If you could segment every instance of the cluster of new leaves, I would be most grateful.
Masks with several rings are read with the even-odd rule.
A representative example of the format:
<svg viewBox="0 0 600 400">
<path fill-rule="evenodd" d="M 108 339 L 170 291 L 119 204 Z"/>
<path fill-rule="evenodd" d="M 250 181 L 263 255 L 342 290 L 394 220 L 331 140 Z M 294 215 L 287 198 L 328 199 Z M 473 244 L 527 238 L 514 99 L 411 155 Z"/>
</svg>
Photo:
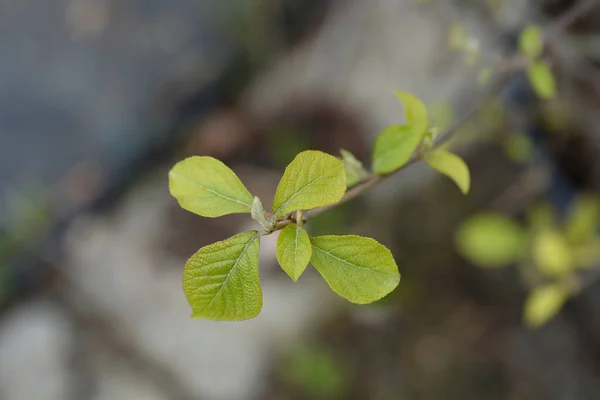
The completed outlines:
<svg viewBox="0 0 600 400">
<path fill-rule="evenodd" d="M 497 268 L 512 265 L 517 265 L 524 281 L 532 288 L 524 308 L 524 320 L 531 328 L 543 325 L 557 313 L 568 298 L 578 292 L 584 283 L 580 281 L 580 271 L 596 267 L 600 262 L 600 236 L 597 231 L 600 220 L 600 200 L 593 196 L 582 196 L 574 205 L 563 222 L 559 223 L 552 209 L 547 206 L 538 206 L 529 213 L 527 226 L 522 225 L 499 213 L 484 213 L 476 215 L 465 221 L 458 230 L 456 236 L 457 246 L 461 254 L 475 264 L 483 268 Z"/>
<path fill-rule="evenodd" d="M 378 137 L 373 150 L 373 171 L 367 171 L 359 160 L 350 153 L 342 150 L 341 159 L 322 152 L 309 150 L 298 154 L 287 167 L 276 190 L 272 212 L 266 212 L 260 199 L 252 195 L 231 169 L 217 159 L 197 156 L 188 158 L 176 164 L 169 173 L 170 192 L 184 209 L 205 217 L 217 217 L 229 214 L 248 213 L 261 225 L 262 229 L 238 234 L 228 239 L 203 247 L 188 260 L 183 273 L 183 288 L 193 311 L 193 317 L 221 320 L 242 320 L 256 317 L 262 308 L 262 293 L 259 281 L 258 265 L 260 237 L 280 231 L 275 254 L 283 270 L 296 282 L 310 263 L 323 277 L 333 291 L 353 303 L 366 304 L 379 300 L 395 289 L 401 280 L 398 268 L 390 251 L 373 239 L 350 235 L 311 237 L 305 227 L 305 211 L 321 207 L 331 206 L 342 201 L 347 188 L 393 173 L 414 160 L 423 158 L 430 166 L 453 179 L 464 193 L 468 191 L 470 182 L 469 171 L 462 159 L 444 150 L 432 150 L 432 144 L 435 139 L 434 129 L 430 129 L 426 108 L 419 99 L 409 93 L 397 92 L 405 111 L 405 124 L 390 126 Z"/>
</svg>

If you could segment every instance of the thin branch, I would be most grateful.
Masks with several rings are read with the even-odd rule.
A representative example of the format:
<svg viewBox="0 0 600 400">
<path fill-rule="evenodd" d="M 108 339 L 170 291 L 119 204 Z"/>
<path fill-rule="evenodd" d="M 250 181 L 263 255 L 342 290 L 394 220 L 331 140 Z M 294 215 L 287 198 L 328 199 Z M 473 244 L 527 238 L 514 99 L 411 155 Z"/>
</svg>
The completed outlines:
<svg viewBox="0 0 600 400">
<path fill-rule="evenodd" d="M 480 111 L 491 99 L 496 97 L 507 85 L 514 76 L 522 67 L 522 63 L 516 62 L 514 63 L 508 63 L 506 69 L 501 77 L 497 78 L 494 84 L 488 90 L 481 100 L 460 120 L 445 131 L 435 137 L 432 149 L 434 149 L 446 142 Z M 394 175 L 401 171 L 422 160 L 422 153 L 417 150 L 412 155 L 408 162 L 404 165 L 390 174 L 384 175 L 379 175 L 371 173 L 368 178 L 349 190 L 344 196 L 340 202 L 334 205 L 315 209 L 305 213 L 306 218 L 313 218 L 338 205 L 349 201 L 374 187 L 389 177 Z"/>
</svg>

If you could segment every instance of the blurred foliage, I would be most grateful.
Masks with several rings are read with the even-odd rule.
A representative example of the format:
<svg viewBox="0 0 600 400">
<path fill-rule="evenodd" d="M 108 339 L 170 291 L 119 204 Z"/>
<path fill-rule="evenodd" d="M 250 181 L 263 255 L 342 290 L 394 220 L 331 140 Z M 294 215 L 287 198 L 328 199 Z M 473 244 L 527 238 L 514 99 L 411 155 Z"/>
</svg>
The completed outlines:
<svg viewBox="0 0 600 400">
<path fill-rule="evenodd" d="M 531 209 L 527 217 L 527 226 L 522 225 L 502 214 L 488 212 L 475 215 L 464 221 L 456 232 L 456 244 L 460 254 L 475 265 L 485 268 L 518 265 L 524 280 L 532 286 L 532 291 L 525 305 L 524 318 L 528 325 L 534 327 L 542 325 L 558 312 L 568 297 L 574 295 L 586 284 L 579 273 L 578 269 L 600 268 L 600 235 L 598 231 L 600 219 L 600 198 L 594 195 L 581 195 L 571 208 L 567 216 L 561 220 L 551 207 L 543 203 Z"/>
<path fill-rule="evenodd" d="M 343 365 L 333 354 L 323 348 L 319 348 L 303 346 L 298 346 L 290 351 L 285 358 L 284 368 L 282 371 L 283 378 L 290 383 L 298 386 L 304 389 L 309 398 L 314 399 L 328 399 L 339 398 L 344 395 L 344 389 L 346 385 L 346 380 Z"/>
</svg>

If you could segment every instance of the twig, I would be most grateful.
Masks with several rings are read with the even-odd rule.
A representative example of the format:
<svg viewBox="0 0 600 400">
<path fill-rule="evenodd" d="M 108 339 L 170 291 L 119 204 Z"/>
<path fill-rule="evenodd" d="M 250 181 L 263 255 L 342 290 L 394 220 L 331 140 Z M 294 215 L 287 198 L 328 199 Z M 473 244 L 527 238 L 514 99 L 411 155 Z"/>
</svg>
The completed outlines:
<svg viewBox="0 0 600 400">
<path fill-rule="evenodd" d="M 559 34 L 564 31 L 570 26 L 594 8 L 600 4 L 599 0 L 581 0 L 569 10 L 565 13 L 548 29 L 544 33 L 544 41 L 547 42 L 551 41 Z"/>
<path fill-rule="evenodd" d="M 445 131 L 435 137 L 432 149 L 436 148 L 446 142 L 469 121 L 488 103 L 488 101 L 496 96 L 505 88 L 508 83 L 521 68 L 521 62 L 507 63 L 507 68 L 503 71 L 503 75 L 497 79 L 480 101 L 460 120 Z M 374 187 L 386 179 L 422 160 L 422 154 L 417 150 L 412 155 L 408 162 L 397 170 L 387 175 L 379 175 L 371 173 L 368 178 L 357 185 L 348 191 L 339 203 L 331 206 L 323 207 L 306 212 L 306 218 L 312 218 L 317 216 L 330 209 L 355 198 L 364 192 Z"/>
</svg>

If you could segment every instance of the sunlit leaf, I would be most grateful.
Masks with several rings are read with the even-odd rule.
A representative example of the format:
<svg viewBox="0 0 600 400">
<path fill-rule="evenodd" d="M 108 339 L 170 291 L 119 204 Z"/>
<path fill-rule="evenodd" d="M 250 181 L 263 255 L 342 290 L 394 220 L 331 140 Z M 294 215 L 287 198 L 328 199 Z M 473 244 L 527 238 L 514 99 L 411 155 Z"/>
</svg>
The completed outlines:
<svg viewBox="0 0 600 400">
<path fill-rule="evenodd" d="M 458 249 L 461 255 L 476 265 L 482 267 L 491 268 L 507 266 L 520 258 L 526 244 L 526 232 L 516 223 L 500 214 L 492 213 L 482 213 L 465 220 L 456 233 L 456 241 Z"/>
<path fill-rule="evenodd" d="M 395 91 L 395 95 L 397 96 L 403 107 L 405 115 L 405 124 L 417 131 L 423 133 L 426 131 L 429 126 L 428 115 L 426 107 L 420 99 L 411 93 L 400 91 Z"/>
<path fill-rule="evenodd" d="M 524 319 L 527 325 L 533 328 L 542 326 L 558 313 L 567 299 L 569 294 L 565 287 L 559 284 L 549 284 L 533 290 L 529 295 L 526 301 L 524 311 Z"/>
<path fill-rule="evenodd" d="M 533 260 L 536 266 L 540 271 L 549 276 L 563 276 L 571 271 L 574 267 L 573 255 L 565 237 L 561 235 L 557 230 L 547 229 L 536 234 L 533 239 Z"/>
<path fill-rule="evenodd" d="M 425 159 L 429 166 L 439 172 L 447 176 L 453 180 L 459 188 L 463 194 L 468 194 L 470 187 L 470 174 L 468 166 L 460 157 L 445 150 L 436 150 L 428 154 Z"/>
<path fill-rule="evenodd" d="M 170 192 L 178 201 L 182 208 L 205 217 L 216 217 L 229 214 L 250 212 L 253 202 L 253 197 L 233 171 L 220 161 L 211 157 L 204 157 L 194 156 L 181 161 L 174 166 L 169 173 L 169 182 Z"/>
<path fill-rule="evenodd" d="M 273 206 L 273 213 L 277 216 L 282 216 L 296 210 L 307 210 L 318 207 L 334 204 L 340 201 L 346 190 L 346 175 L 343 161 L 331 155 L 318 151 L 309 150 L 300 153 L 287 167 L 277 189 Z"/>
<path fill-rule="evenodd" d="M 341 148 L 340 153 L 344 162 L 345 169 L 346 173 L 347 187 L 350 188 L 367 178 L 369 174 L 365 169 L 362 163 L 350 152 Z"/>
<path fill-rule="evenodd" d="M 541 56 L 543 49 L 542 33 L 538 26 L 530 25 L 522 31 L 519 40 L 519 47 L 521 54 L 530 60 L 536 60 Z"/>
<path fill-rule="evenodd" d="M 258 259 L 260 242 L 256 231 L 239 234 L 223 241 L 212 244 L 202 248 L 187 261 L 183 275 L 183 288 L 193 312 L 192 317 L 216 320 L 243 320 L 255 317 L 259 314 L 262 306 L 262 291 L 259 283 L 258 266 Z"/>
<path fill-rule="evenodd" d="M 384 246 L 372 239 L 358 236 L 322 236 L 311 238 L 313 250 L 311 262 L 327 282 L 333 291 L 351 302 L 359 304 L 367 304 L 383 298 L 398 286 L 400 279 L 398 268 L 390 251 Z"/>
<path fill-rule="evenodd" d="M 597 196 L 591 195 L 584 195 L 576 200 L 571 209 L 565 223 L 565 234 L 568 241 L 574 244 L 582 244 L 594 237 L 599 228 L 600 220 L 600 200 Z"/>
<path fill-rule="evenodd" d="M 557 89 L 556 88 L 556 84 L 554 76 L 552 72 L 544 62 L 535 62 L 528 69 L 528 75 L 530 83 L 537 95 L 543 99 L 550 99 L 555 97 Z"/>
<path fill-rule="evenodd" d="M 277 241 L 276 256 L 283 270 L 291 277 L 293 281 L 297 281 L 304 271 L 310 261 L 312 254 L 312 247 L 308 233 L 301 227 L 295 224 L 290 224 L 281 231 Z"/>
<path fill-rule="evenodd" d="M 408 162 L 412 154 L 418 147 L 426 132 L 420 132 L 408 126 L 404 126 L 392 125 L 385 129 L 377 138 L 374 146 L 373 155 L 373 170 L 378 174 L 388 174 L 400 168 Z"/>
</svg>

